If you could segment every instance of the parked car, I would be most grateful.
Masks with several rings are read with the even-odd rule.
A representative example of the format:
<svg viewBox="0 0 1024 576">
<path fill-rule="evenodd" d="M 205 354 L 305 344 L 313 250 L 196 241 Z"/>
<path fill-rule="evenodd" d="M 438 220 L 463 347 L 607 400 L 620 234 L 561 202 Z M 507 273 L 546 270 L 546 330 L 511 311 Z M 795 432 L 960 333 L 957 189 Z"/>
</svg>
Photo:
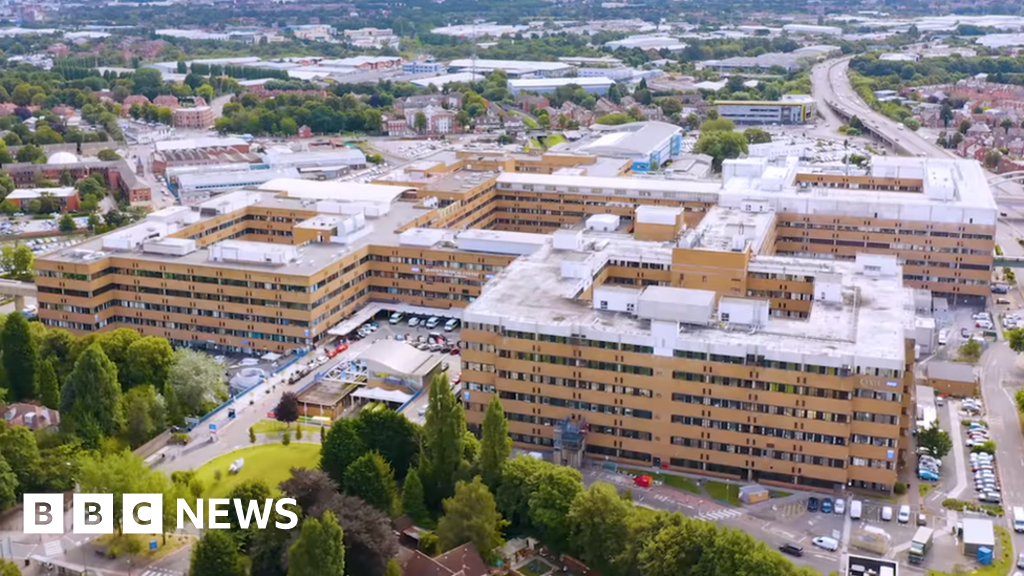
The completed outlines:
<svg viewBox="0 0 1024 576">
<path fill-rule="evenodd" d="M 798 557 L 803 556 L 804 552 L 802 547 L 798 545 L 790 543 L 788 543 L 779 547 L 780 552 L 790 555 Z"/>
<path fill-rule="evenodd" d="M 812 539 L 812 542 L 814 545 L 829 551 L 833 551 L 837 550 L 839 546 L 839 542 L 835 539 L 830 537 L 820 536 Z"/>
<path fill-rule="evenodd" d="M 818 499 L 814 497 L 810 497 L 807 502 L 807 512 L 817 512 L 819 504 Z"/>
<path fill-rule="evenodd" d="M 408 322 L 408 326 L 414 328 L 420 325 L 420 318 L 415 316 L 409 318 Z"/>
<path fill-rule="evenodd" d="M 921 480 L 930 481 L 939 481 L 939 474 L 929 470 L 923 469 L 918 471 L 918 475 Z"/>
<path fill-rule="evenodd" d="M 846 508 L 845 503 L 845 499 L 839 498 L 835 500 L 834 510 L 837 515 L 841 515 L 845 514 L 845 510 Z"/>
<path fill-rule="evenodd" d="M 822 499 L 821 506 L 821 510 L 823 513 L 830 514 L 833 512 L 832 499 L 827 497 Z"/>
<path fill-rule="evenodd" d="M 949 333 L 948 329 L 944 329 L 939 331 L 938 337 L 938 341 L 937 339 L 939 345 L 945 345 L 948 343 Z"/>
<path fill-rule="evenodd" d="M 404 316 L 401 312 L 395 312 L 390 316 L 389 321 L 390 324 L 399 324 L 403 320 Z"/>
<path fill-rule="evenodd" d="M 966 339 L 970 337 L 970 333 L 968 329 L 969 328 L 962 328 L 961 331 L 961 337 Z"/>
<path fill-rule="evenodd" d="M 910 509 L 909 505 L 901 505 L 898 512 L 897 521 L 900 523 L 908 523 L 910 519 Z"/>
<path fill-rule="evenodd" d="M 892 506 L 883 506 L 881 510 L 880 516 L 882 521 L 888 522 L 892 520 L 893 516 L 893 510 Z"/>
<path fill-rule="evenodd" d="M 425 324 L 425 328 L 429 329 L 433 329 L 440 323 L 440 318 L 435 316 L 428 318 Z"/>
</svg>

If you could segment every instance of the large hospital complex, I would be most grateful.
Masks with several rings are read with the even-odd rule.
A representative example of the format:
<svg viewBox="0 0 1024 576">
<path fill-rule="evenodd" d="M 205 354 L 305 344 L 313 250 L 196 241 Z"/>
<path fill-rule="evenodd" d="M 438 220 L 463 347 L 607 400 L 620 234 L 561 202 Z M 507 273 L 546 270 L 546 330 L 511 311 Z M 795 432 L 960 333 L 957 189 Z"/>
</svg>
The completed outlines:
<svg viewBox="0 0 1024 576">
<path fill-rule="evenodd" d="M 519 446 L 553 451 L 560 461 L 577 465 L 582 457 L 767 482 L 831 489 L 843 485 L 891 491 L 910 438 L 915 347 L 933 345 L 922 318 L 931 315 L 932 298 L 960 301 L 985 298 L 990 291 L 997 208 L 980 165 L 973 161 L 878 156 L 867 170 L 750 158 L 725 161 L 722 179 L 634 177 L 631 158 L 575 154 L 528 155 L 465 151 L 445 152 L 416 162 L 371 184 L 278 179 L 152 214 L 144 221 L 36 259 L 40 319 L 48 325 L 83 333 L 127 327 L 186 346 L 237 352 L 285 352 L 325 341 L 331 329 L 372 301 L 459 310 L 462 321 L 462 398 L 470 427 L 478 427 L 490 398 L 500 396 Z"/>
</svg>

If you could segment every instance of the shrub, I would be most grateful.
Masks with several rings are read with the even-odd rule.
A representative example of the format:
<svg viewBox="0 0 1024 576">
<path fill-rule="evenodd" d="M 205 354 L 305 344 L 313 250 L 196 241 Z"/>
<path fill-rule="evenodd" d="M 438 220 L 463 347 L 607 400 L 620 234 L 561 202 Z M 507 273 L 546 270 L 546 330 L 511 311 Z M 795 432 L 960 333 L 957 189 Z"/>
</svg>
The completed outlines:
<svg viewBox="0 0 1024 576">
<path fill-rule="evenodd" d="M 1002 507 L 997 505 L 979 504 L 953 498 L 948 498 L 942 501 L 942 507 L 953 510 L 966 510 L 985 513 L 992 516 L 996 516 L 1000 517 L 1004 515 L 1004 511 Z"/>
<path fill-rule="evenodd" d="M 895 483 L 893 490 L 896 495 L 904 495 L 907 491 L 907 485 L 903 482 L 898 482 Z"/>
</svg>

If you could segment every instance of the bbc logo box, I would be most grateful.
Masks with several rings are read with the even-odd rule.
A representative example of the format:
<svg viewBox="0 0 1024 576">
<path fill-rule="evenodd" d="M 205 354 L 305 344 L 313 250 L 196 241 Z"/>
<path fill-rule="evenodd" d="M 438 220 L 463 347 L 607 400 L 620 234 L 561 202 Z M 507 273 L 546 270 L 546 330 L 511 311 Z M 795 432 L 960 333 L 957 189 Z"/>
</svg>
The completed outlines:
<svg viewBox="0 0 1024 576">
<path fill-rule="evenodd" d="M 114 532 L 115 507 L 114 494 L 76 494 L 72 498 L 72 528 L 74 534 L 110 534 Z M 24 534 L 59 535 L 66 533 L 65 521 L 64 500 L 63 494 L 24 494 Z M 121 510 L 122 532 L 128 534 L 158 534 L 163 532 L 163 494 L 123 494 Z"/>
</svg>

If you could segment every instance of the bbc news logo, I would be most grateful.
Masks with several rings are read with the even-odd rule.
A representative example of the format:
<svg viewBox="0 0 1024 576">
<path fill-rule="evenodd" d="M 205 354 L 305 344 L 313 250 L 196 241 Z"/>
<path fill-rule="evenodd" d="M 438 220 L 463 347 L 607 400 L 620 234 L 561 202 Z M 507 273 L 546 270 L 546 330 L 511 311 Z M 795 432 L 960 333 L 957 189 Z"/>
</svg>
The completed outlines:
<svg viewBox="0 0 1024 576">
<path fill-rule="evenodd" d="M 176 530 L 186 529 L 186 520 L 198 529 L 229 529 L 233 526 L 227 521 L 233 511 L 241 529 L 247 529 L 252 525 L 261 530 L 266 529 L 276 512 L 275 527 L 286 530 L 294 528 L 298 525 L 298 514 L 290 508 L 298 505 L 294 498 L 251 500 L 219 498 L 198 499 L 193 503 L 180 497 L 176 502 Z M 123 534 L 159 534 L 164 532 L 164 516 L 163 495 L 158 493 L 125 493 L 122 499 L 121 521 Z M 115 507 L 114 494 L 73 494 L 72 511 L 72 533 L 77 534 L 114 534 Z M 24 494 L 24 534 L 65 534 L 64 498 L 63 494 Z"/>
</svg>

